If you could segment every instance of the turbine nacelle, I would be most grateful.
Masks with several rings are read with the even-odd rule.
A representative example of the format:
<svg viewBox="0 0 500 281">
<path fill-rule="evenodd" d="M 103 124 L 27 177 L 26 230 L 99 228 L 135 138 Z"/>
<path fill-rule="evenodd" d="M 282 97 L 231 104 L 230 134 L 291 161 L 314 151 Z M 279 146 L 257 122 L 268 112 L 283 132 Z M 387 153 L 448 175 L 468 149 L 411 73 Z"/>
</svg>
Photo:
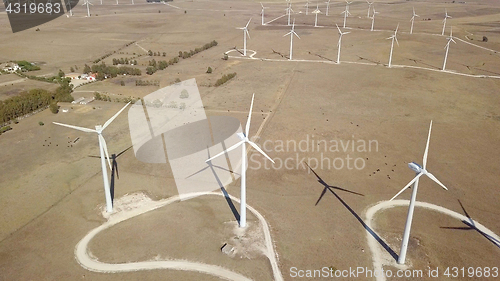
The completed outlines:
<svg viewBox="0 0 500 281">
<path fill-rule="evenodd" d="M 425 171 L 420 165 L 414 162 L 410 162 L 412 163 L 408 163 L 408 167 L 412 170 L 416 172 L 417 174 L 419 173 L 423 173 L 421 172 Z"/>
</svg>

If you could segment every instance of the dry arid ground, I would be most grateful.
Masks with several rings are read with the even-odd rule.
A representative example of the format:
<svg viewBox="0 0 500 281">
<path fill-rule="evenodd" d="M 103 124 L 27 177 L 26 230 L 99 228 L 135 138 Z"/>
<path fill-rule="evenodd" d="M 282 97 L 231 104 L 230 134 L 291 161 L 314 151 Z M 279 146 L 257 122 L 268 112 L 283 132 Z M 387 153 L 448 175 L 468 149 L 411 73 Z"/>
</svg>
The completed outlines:
<svg viewBox="0 0 500 281">
<path fill-rule="evenodd" d="M 499 172 L 500 144 L 500 79 L 472 77 L 439 71 L 443 62 L 446 37 L 440 35 L 445 7 L 452 18 L 447 21 L 447 35 L 452 25 L 456 44 L 451 43 L 447 69 L 460 74 L 500 76 L 500 49 L 500 6 L 498 1 L 468 1 L 464 4 L 429 1 L 376 2 L 375 32 L 368 31 L 372 20 L 365 18 L 368 6 L 363 0 L 352 3 L 347 24 L 351 32 L 342 38 L 341 64 L 334 64 L 337 54 L 337 24 L 341 25 L 344 2 L 332 1 L 329 18 L 325 16 L 325 4 L 320 4 L 319 28 L 314 28 L 314 15 L 305 15 L 304 1 L 293 3 L 299 39 L 294 38 L 294 61 L 289 61 L 272 51 L 288 55 L 290 38 L 282 36 L 290 30 L 284 16 L 265 26 L 260 26 L 260 3 L 248 1 L 177 1 L 159 4 L 115 5 L 115 1 L 105 0 L 102 6 L 97 0 L 91 8 L 92 17 L 85 18 L 86 9 L 77 5 L 72 18 L 62 17 L 34 29 L 12 34 L 6 15 L 0 12 L 0 61 L 21 60 L 43 62 L 37 75 L 53 74 L 76 65 L 80 68 L 109 52 L 114 54 L 103 60 L 109 65 L 115 57 L 137 58 L 142 77 L 123 76 L 78 87 L 73 96 L 91 96 L 96 91 L 115 97 L 142 97 L 175 81 L 196 78 L 207 115 L 233 115 L 245 125 L 252 93 L 256 93 L 250 137 L 260 133 L 257 143 L 277 162 L 274 167 L 251 149 L 247 181 L 247 202 L 266 218 L 278 257 L 279 267 L 285 280 L 291 280 L 290 267 L 302 269 L 373 267 L 372 255 L 367 242 L 367 232 L 362 223 L 365 209 L 396 194 L 415 175 L 406 165 L 413 160 L 421 165 L 430 121 L 433 125 L 427 168 L 450 189 L 446 192 L 428 178 L 421 178 L 417 200 L 463 213 L 459 200 L 472 218 L 500 235 Z M 82 268 L 75 258 L 75 245 L 91 230 L 103 224 L 104 193 L 100 163 L 97 136 L 53 125 L 53 121 L 91 128 L 106 121 L 125 104 L 97 101 L 86 105 L 60 104 L 70 111 L 52 114 L 49 109 L 24 119 L 0 137 L 0 280 L 220 280 L 213 276 L 194 272 L 173 270 L 147 270 L 123 273 L 96 273 Z M 249 248 L 247 255 L 230 257 L 220 252 L 220 246 L 234 238 L 236 221 L 224 197 L 204 196 L 166 206 L 133 218 L 98 234 L 89 245 L 89 252 L 101 262 L 117 263 L 177 259 L 218 265 L 258 281 L 273 279 L 270 261 L 257 250 Z M 466 226 L 459 220 L 416 207 L 407 259 L 410 269 L 461 267 L 500 267 L 500 248 L 477 232 L 445 228 Z M 178 194 L 169 164 L 146 164 L 135 159 L 125 110 L 104 132 L 110 154 L 124 152 L 117 158 L 118 174 L 115 180 L 115 200 L 132 193 L 143 193 L 157 201 Z M 395 253 L 399 253 L 407 208 L 397 207 L 378 213 L 371 225 Z M 216 39 L 218 45 L 149 76 L 144 71 L 150 58 L 143 49 L 167 54 L 153 59 L 168 59 Z M 352 150 L 332 152 L 317 143 L 321 140 L 376 142 L 371 151 Z M 0 75 L 0 100 L 44 82 L 29 81 L 5 84 L 18 79 L 12 75 Z M 227 61 L 221 59 L 232 47 L 243 48 L 241 27 L 251 18 L 248 49 L 256 52 L 254 59 L 242 58 L 234 50 Z M 284 15 L 284 1 L 266 2 L 266 22 Z M 249 213 L 247 237 L 263 242 L 256 217 Z M 393 68 L 387 67 L 391 35 L 399 22 L 398 45 L 394 47 Z M 338 197 L 328 191 L 317 204 L 324 187 L 303 163 L 307 161 L 321 179 L 333 188 Z M 236 71 L 236 78 L 219 87 L 211 86 L 219 77 Z M 158 80 L 161 86 L 135 87 L 135 79 Z M 331 159 L 351 157 L 350 166 L 332 167 Z M 412 36 L 408 33 L 413 5 L 418 15 Z M 229 193 L 239 198 L 239 180 L 226 187 Z M 309 139 L 307 150 L 285 145 Z M 474 278 L 448 278 L 440 274 L 439 280 L 470 280 Z M 404 280 L 437 280 L 426 276 Z M 375 278 L 358 277 L 345 280 L 371 280 Z M 399 197 L 409 200 L 410 189 Z M 404 68 L 400 65 L 428 68 Z M 214 73 L 205 73 L 209 65 Z M 353 168 L 355 158 L 360 168 Z"/>
</svg>

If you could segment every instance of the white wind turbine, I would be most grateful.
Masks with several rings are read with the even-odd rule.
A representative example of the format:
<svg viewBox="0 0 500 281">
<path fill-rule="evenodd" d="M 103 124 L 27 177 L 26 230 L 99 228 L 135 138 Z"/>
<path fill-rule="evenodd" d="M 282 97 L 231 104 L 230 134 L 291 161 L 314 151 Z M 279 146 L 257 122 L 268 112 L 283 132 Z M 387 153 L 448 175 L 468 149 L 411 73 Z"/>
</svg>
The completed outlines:
<svg viewBox="0 0 500 281">
<path fill-rule="evenodd" d="M 340 62 L 341 43 L 342 36 L 351 32 L 342 32 L 338 26 L 337 24 L 336 24 L 339 34 L 338 49 L 337 64 L 341 63 Z"/>
<path fill-rule="evenodd" d="M 411 21 L 411 25 L 410 34 L 412 34 L 413 28 L 415 17 L 421 17 L 415 13 L 415 10 L 413 6 L 413 14 L 410 21 Z"/>
<path fill-rule="evenodd" d="M 345 2 L 347 3 L 346 6 L 345 10 L 340 14 L 344 14 L 343 28 L 346 28 L 346 19 L 348 16 L 349 14 L 350 16 L 349 8 L 349 4 L 353 2 Z"/>
<path fill-rule="evenodd" d="M 442 35 L 444 35 L 445 29 L 447 18 L 453 18 L 447 14 L 447 10 L 445 8 L 445 16 L 443 22 L 443 23 Z"/>
<path fill-rule="evenodd" d="M 427 176 L 446 190 L 448 190 L 434 175 L 430 173 L 426 170 L 426 166 L 430 139 L 432 126 L 432 119 L 430 125 L 427 142 L 423 158 L 423 167 L 414 162 L 408 164 L 409 168 L 418 174 L 400 191 L 392 198 L 389 200 L 391 201 L 408 188 L 413 184 L 413 188 L 408 211 L 403 237 L 400 253 L 398 259 L 398 264 L 404 264 L 405 262 L 406 255 L 410 232 L 413 215 L 414 207 L 416 199 L 419 178 L 423 175 Z"/>
<path fill-rule="evenodd" d="M 68 9 L 71 17 L 73 16 L 73 14 L 71 5 L 71 1 L 67 1 L 67 11 Z M 35 1 L 32 2 L 35 3 Z"/>
<path fill-rule="evenodd" d="M 290 26 L 290 20 L 291 14 L 293 11 L 292 7 L 291 9 L 291 4 L 289 1 L 289 3 L 286 10 L 288 17 L 288 21 L 287 25 Z"/>
<path fill-rule="evenodd" d="M 264 7 L 262 3 L 260 3 L 262 7 L 261 16 L 262 22 L 261 20 L 261 25 L 265 25 L 264 18 L 264 13 L 265 9 L 269 8 L 268 7 Z"/>
<path fill-rule="evenodd" d="M 238 133 L 238 137 L 242 140 L 241 141 L 222 152 L 212 157 L 204 162 L 208 162 L 235 149 L 241 145 L 242 151 L 241 179 L 241 188 L 240 211 L 240 219 L 239 226 L 242 228 L 246 227 L 246 163 L 247 165 L 246 143 L 250 144 L 254 148 L 260 153 L 274 163 L 274 161 L 263 151 L 253 142 L 249 140 L 248 136 L 249 134 L 251 117 L 254 99 L 254 94 L 253 94 L 251 103 L 250 110 L 246 124 L 245 133 Z"/>
<path fill-rule="evenodd" d="M 367 0 L 366 1 L 368 4 L 369 5 L 367 13 L 367 18 L 370 18 L 370 10 L 371 8 L 374 3 L 373 1 L 371 2 L 370 2 Z"/>
<path fill-rule="evenodd" d="M 329 1 L 325 2 L 327 5 L 326 12 L 326 16 L 329 16 L 329 11 L 330 1 L 332 0 L 327 0 Z"/>
<path fill-rule="evenodd" d="M 446 68 L 447 59 L 450 45 L 451 41 L 452 42 L 456 44 L 456 43 L 453 39 L 452 32 L 452 28 L 451 26 L 450 35 L 447 39 L 448 39 L 448 41 L 445 47 L 446 51 L 445 54 L 444 63 L 443 61 L 443 66 L 442 70 L 444 71 Z"/>
<path fill-rule="evenodd" d="M 308 11 L 309 3 L 311 2 L 307 1 L 305 5 L 303 6 L 306 7 L 306 15 L 308 15 Z"/>
<path fill-rule="evenodd" d="M 313 26 L 318 27 L 317 23 L 318 21 L 318 14 L 322 13 L 321 12 L 318 7 L 318 3 L 317 6 L 316 11 L 315 9 L 312 13 L 316 14 L 315 15 L 315 25 Z"/>
<path fill-rule="evenodd" d="M 90 17 L 90 14 L 89 5 L 93 5 L 89 0 L 85 0 L 85 2 L 81 5 L 86 5 L 87 7 L 87 17 Z"/>
<path fill-rule="evenodd" d="M 98 137 L 100 153 L 101 162 L 103 178 L 105 194 L 106 204 L 106 212 L 112 212 L 113 206 L 110 190 L 106 165 L 105 159 L 107 159 L 110 169 L 112 170 L 110 159 L 107 148 L 106 141 L 102 135 L 102 131 L 111 124 L 111 122 L 131 103 L 129 102 L 119 111 L 112 117 L 102 125 L 96 125 L 95 130 L 86 128 L 54 122 L 54 124 L 74 129 L 85 132 L 97 133 Z"/>
<path fill-rule="evenodd" d="M 119 1 L 118 3 L 119 0 L 116 0 L 116 5 L 119 5 Z"/>
<path fill-rule="evenodd" d="M 246 49 L 247 44 L 247 40 L 246 37 L 247 39 L 247 35 L 249 39 L 250 37 L 248 30 L 248 26 L 251 20 L 251 18 L 246 25 L 245 27 L 237 28 L 238 29 L 244 30 L 243 31 L 244 39 L 244 43 L 243 56 L 246 56 L 247 47 Z"/>
<path fill-rule="evenodd" d="M 375 14 L 377 14 L 380 12 L 376 12 L 374 6 L 373 9 L 373 14 L 371 18 L 372 19 L 371 30 L 372 32 L 374 29 L 374 22 Z"/>
<path fill-rule="evenodd" d="M 392 58 L 394 43 L 395 40 L 397 44 L 399 47 L 399 44 L 397 38 L 397 33 L 399 25 L 399 22 L 397 26 L 397 27 L 393 35 L 385 39 L 391 39 L 391 47 L 389 61 L 388 67 L 391 67 L 392 63 Z"/>
<path fill-rule="evenodd" d="M 295 18 L 292 25 L 292 27 L 291 31 L 283 36 L 284 37 L 289 35 L 291 36 L 290 47 L 290 53 L 289 60 L 292 60 L 293 48 L 293 36 L 296 35 L 299 40 L 300 38 L 296 32 L 295 33 L 294 28 Z"/>
</svg>

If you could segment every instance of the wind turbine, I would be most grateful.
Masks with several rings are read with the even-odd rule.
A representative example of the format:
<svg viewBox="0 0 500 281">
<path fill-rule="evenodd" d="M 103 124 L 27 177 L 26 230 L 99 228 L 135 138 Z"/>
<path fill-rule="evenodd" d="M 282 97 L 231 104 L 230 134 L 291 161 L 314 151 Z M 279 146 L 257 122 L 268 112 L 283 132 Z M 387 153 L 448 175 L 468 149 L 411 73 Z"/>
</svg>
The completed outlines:
<svg viewBox="0 0 500 281">
<path fill-rule="evenodd" d="M 410 232 L 413 215 L 414 207 L 416 199 L 419 178 L 423 175 L 427 176 L 446 190 L 448 190 L 434 175 L 430 173 L 426 170 L 426 166 L 430 139 L 432 126 L 432 121 L 431 119 L 427 142 L 423 158 L 423 167 L 414 162 L 408 164 L 409 168 L 417 173 L 415 177 L 400 191 L 392 198 L 388 201 L 391 201 L 413 184 L 413 188 L 409 206 L 405 228 L 402 241 L 401 250 L 398 259 L 398 264 L 404 264 L 405 262 L 406 255 Z"/>
<path fill-rule="evenodd" d="M 116 5 L 119 5 L 119 0 L 116 0 Z"/>
<path fill-rule="evenodd" d="M 341 63 L 340 62 L 340 58 L 341 44 L 341 40 L 343 35 L 350 33 L 351 32 L 342 32 L 338 26 L 337 24 L 336 24 L 339 34 L 338 49 L 337 64 Z"/>
<path fill-rule="evenodd" d="M 204 162 L 208 162 L 220 156 L 225 154 L 230 151 L 235 149 L 241 145 L 242 151 L 241 179 L 241 188 L 240 211 L 240 220 L 239 224 L 241 228 L 246 227 L 246 163 L 247 165 L 246 143 L 250 144 L 254 148 L 260 153 L 274 163 L 274 161 L 263 151 L 253 142 L 249 140 L 248 136 L 249 134 L 251 117 L 254 99 L 254 94 L 253 94 L 251 103 L 250 110 L 246 124 L 245 133 L 238 133 L 238 137 L 242 140 L 224 151 L 212 157 Z"/>
<path fill-rule="evenodd" d="M 106 165 L 106 157 L 110 168 L 112 170 L 110 159 L 107 148 L 106 141 L 102 135 L 102 131 L 111 124 L 111 122 L 131 103 L 129 102 L 119 111 L 112 117 L 102 125 L 96 125 L 95 130 L 86 128 L 54 122 L 54 124 L 74 129 L 85 132 L 97 133 L 98 137 L 100 153 L 101 162 L 103 178 L 105 194 L 106 204 L 106 210 L 108 213 L 112 211 L 113 206 L 112 201 Z"/>
<path fill-rule="evenodd" d="M 345 0 L 346 4 L 346 10 L 349 11 L 349 5 L 353 3 L 353 1 L 349 2 L 346 0 Z M 351 15 L 350 12 L 349 15 Z"/>
<path fill-rule="evenodd" d="M 305 8 L 306 6 L 306 15 L 308 15 L 308 10 L 309 2 L 308 0 L 304 6 Z"/>
<path fill-rule="evenodd" d="M 345 10 L 340 14 L 344 14 L 343 28 L 347 27 L 346 26 L 346 19 L 348 16 L 349 14 L 350 16 L 349 8 L 349 4 L 351 3 L 347 2 Z"/>
<path fill-rule="evenodd" d="M 85 0 L 85 2 L 81 5 L 86 5 L 87 7 L 87 17 L 90 17 L 90 14 L 89 5 L 93 5 L 89 0 Z"/>
<path fill-rule="evenodd" d="M 244 45 L 243 56 L 246 56 L 246 48 L 247 42 L 246 44 L 247 40 L 246 38 L 248 35 L 249 39 L 250 37 L 248 30 L 248 26 L 251 20 L 252 19 L 250 19 L 245 27 L 238 28 L 236 29 L 240 29 L 243 30 L 244 40 Z"/>
<path fill-rule="evenodd" d="M 262 16 L 262 20 L 261 25 L 265 25 L 264 20 L 264 12 L 266 8 L 267 8 L 269 7 L 264 7 L 262 3 L 260 3 L 262 7 L 261 16 Z"/>
<path fill-rule="evenodd" d="M 317 23 L 318 21 L 318 14 L 322 13 L 321 12 L 318 7 L 318 3 L 317 6 L 316 10 L 315 10 L 311 13 L 314 13 L 316 15 L 315 18 L 315 25 L 313 26 L 318 27 Z"/>
<path fill-rule="evenodd" d="M 367 0 L 366 1 L 368 4 L 369 5 L 367 13 L 367 18 L 370 18 L 370 9 L 374 3 L 373 1 L 371 2 L 370 2 Z"/>
<path fill-rule="evenodd" d="M 132 4 L 133 6 L 134 4 L 134 0 L 131 0 Z"/>
<path fill-rule="evenodd" d="M 291 31 L 283 36 L 284 37 L 289 35 L 291 36 L 290 47 L 290 55 L 289 60 L 292 60 L 293 46 L 293 36 L 296 35 L 299 40 L 300 38 L 296 33 L 294 30 L 294 27 L 295 19 L 294 19 Z"/>
<path fill-rule="evenodd" d="M 410 21 L 411 21 L 411 25 L 410 34 L 412 34 L 413 28 L 415 17 L 421 17 L 415 13 L 415 10 L 413 6 L 413 14 Z"/>
<path fill-rule="evenodd" d="M 446 65 L 449 49 L 451 41 L 452 42 L 456 44 L 456 43 L 453 39 L 452 32 L 452 28 L 451 26 L 450 35 L 447 39 L 448 39 L 448 41 L 445 47 L 446 51 L 445 54 L 444 63 L 443 61 L 443 66 L 442 70 L 444 71 L 446 69 Z"/>
<path fill-rule="evenodd" d="M 326 15 L 327 16 L 329 16 L 329 10 L 330 0 L 326 1 L 328 2 L 324 2 L 327 4 Z"/>
<path fill-rule="evenodd" d="M 375 14 L 377 14 L 380 12 L 376 12 L 374 6 L 373 7 L 373 14 L 371 18 L 372 20 L 371 31 L 375 30 L 374 29 L 374 22 Z"/>
<path fill-rule="evenodd" d="M 445 8 L 445 17 L 443 21 L 443 24 L 442 35 L 444 35 L 445 29 L 447 18 L 453 18 L 447 14 L 447 10 Z"/>
<path fill-rule="evenodd" d="M 288 21 L 287 25 L 290 26 L 290 20 L 291 14 L 293 11 L 291 7 L 291 3 L 289 3 L 287 9 L 286 9 L 288 17 Z"/>
<path fill-rule="evenodd" d="M 393 35 L 385 39 L 392 39 L 391 43 L 391 47 L 389 61 L 388 67 L 391 67 L 392 59 L 393 49 L 394 45 L 394 41 L 396 41 L 396 42 L 399 47 L 399 44 L 397 38 L 397 33 L 399 25 L 399 22 L 397 26 L 397 27 Z"/>
<path fill-rule="evenodd" d="M 67 1 L 67 7 L 68 5 L 67 10 L 69 10 L 70 15 L 72 18 L 73 14 L 71 5 L 71 1 Z M 34 4 L 34 1 L 33 2 Z"/>
</svg>

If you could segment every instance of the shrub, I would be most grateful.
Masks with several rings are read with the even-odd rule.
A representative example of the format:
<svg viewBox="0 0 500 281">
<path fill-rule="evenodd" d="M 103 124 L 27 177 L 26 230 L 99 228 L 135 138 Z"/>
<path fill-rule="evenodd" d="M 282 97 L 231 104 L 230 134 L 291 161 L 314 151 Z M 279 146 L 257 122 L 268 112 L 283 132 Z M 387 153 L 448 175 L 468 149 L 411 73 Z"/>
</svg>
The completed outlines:
<svg viewBox="0 0 500 281">
<path fill-rule="evenodd" d="M 209 66 L 206 72 L 206 73 L 210 73 L 208 74 L 212 73 L 212 68 L 210 67 Z"/>
<path fill-rule="evenodd" d="M 189 96 L 189 94 L 186 89 L 183 89 L 181 92 L 180 96 L 178 96 L 182 99 L 188 98 Z"/>
<path fill-rule="evenodd" d="M 0 135 L 3 133 L 12 129 L 10 126 L 3 126 L 5 127 L 1 127 L 0 130 Z"/>
<path fill-rule="evenodd" d="M 56 102 L 52 102 L 49 106 L 50 111 L 54 114 L 57 114 L 59 111 L 59 107 Z"/>
<path fill-rule="evenodd" d="M 180 83 L 181 82 L 180 78 L 176 78 L 174 82 L 176 83 Z"/>
<path fill-rule="evenodd" d="M 125 82 L 123 81 L 121 81 L 120 84 L 121 86 L 125 86 Z"/>
<path fill-rule="evenodd" d="M 488 38 L 485 36 L 483 36 L 483 40 L 482 41 L 484 42 L 488 42 Z"/>
<path fill-rule="evenodd" d="M 38 122 L 39 126 L 43 126 L 45 124 L 41 121 Z"/>
</svg>

